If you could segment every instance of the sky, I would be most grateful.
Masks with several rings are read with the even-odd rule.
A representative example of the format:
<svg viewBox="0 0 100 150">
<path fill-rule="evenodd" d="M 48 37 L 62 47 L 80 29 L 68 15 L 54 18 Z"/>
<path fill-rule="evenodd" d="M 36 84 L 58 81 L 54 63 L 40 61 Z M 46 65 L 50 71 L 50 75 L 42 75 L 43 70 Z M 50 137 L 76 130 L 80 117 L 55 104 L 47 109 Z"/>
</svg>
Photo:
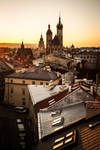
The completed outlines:
<svg viewBox="0 0 100 150">
<path fill-rule="evenodd" d="M 56 33 L 56 26 L 58 22 L 59 16 L 60 14 L 61 18 L 61 21 L 63 25 L 63 42 L 64 46 L 69 46 L 73 43 L 76 47 L 85 46 L 100 46 L 100 0 L 0 0 L 0 43 L 21 43 L 22 39 L 25 43 L 38 43 L 41 33 L 42 33 L 45 43 L 46 41 L 46 32 L 48 28 L 48 24 L 52 25 L 51 26 L 51 29 L 53 33 L 53 38 Z"/>
</svg>

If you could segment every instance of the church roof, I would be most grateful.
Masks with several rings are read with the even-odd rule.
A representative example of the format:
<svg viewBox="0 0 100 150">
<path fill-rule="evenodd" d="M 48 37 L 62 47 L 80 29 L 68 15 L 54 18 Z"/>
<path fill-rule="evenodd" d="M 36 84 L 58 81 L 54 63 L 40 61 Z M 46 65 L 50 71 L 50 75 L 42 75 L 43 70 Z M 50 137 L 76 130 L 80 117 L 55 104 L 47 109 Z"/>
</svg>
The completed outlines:
<svg viewBox="0 0 100 150">
<path fill-rule="evenodd" d="M 60 43 L 59 39 L 57 35 L 55 35 L 54 40 L 53 38 L 52 43 L 54 45 L 58 45 L 56 46 L 60 45 Z"/>
<path fill-rule="evenodd" d="M 29 48 L 25 48 L 23 49 L 19 48 L 17 52 L 17 56 L 24 56 L 31 55 L 33 58 L 32 50 Z"/>
</svg>

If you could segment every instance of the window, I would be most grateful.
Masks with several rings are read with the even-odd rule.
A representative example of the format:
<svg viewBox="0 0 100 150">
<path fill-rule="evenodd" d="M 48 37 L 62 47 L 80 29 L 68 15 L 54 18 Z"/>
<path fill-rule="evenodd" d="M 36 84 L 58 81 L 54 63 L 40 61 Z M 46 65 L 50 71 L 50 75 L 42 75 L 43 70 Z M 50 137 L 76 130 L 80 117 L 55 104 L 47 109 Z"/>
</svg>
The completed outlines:
<svg viewBox="0 0 100 150">
<path fill-rule="evenodd" d="M 22 94 L 25 95 L 25 89 L 23 87 L 22 92 Z"/>
<path fill-rule="evenodd" d="M 40 82 L 40 85 L 43 85 L 43 82 Z"/>
<path fill-rule="evenodd" d="M 11 83 L 13 83 L 13 80 L 11 80 Z"/>
<path fill-rule="evenodd" d="M 11 93 L 13 93 L 13 88 L 11 88 Z"/>
<path fill-rule="evenodd" d="M 25 101 L 25 98 L 22 98 L 23 101 Z"/>
<path fill-rule="evenodd" d="M 23 105 L 25 106 L 26 103 L 23 101 L 22 104 Z"/>
<path fill-rule="evenodd" d="M 23 79 L 22 83 L 25 84 L 25 81 Z"/>
<path fill-rule="evenodd" d="M 23 105 L 27 104 L 25 102 L 25 98 L 22 98 L 22 105 Z"/>
<path fill-rule="evenodd" d="M 87 56 L 87 60 L 89 57 L 90 56 Z"/>
<path fill-rule="evenodd" d="M 35 81 L 32 81 L 33 86 L 35 83 Z"/>
</svg>

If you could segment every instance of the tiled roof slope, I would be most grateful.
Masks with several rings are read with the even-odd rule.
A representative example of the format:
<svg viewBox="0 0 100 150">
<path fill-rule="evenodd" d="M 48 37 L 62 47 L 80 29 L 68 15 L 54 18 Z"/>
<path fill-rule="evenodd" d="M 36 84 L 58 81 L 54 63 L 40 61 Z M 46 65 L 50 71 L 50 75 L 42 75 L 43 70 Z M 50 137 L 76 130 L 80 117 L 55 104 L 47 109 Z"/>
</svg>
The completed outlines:
<svg viewBox="0 0 100 150">
<path fill-rule="evenodd" d="M 81 147 L 85 150 L 91 150 L 89 149 L 94 150 L 98 150 L 100 147 L 100 125 L 98 126 L 93 129 L 91 129 L 88 127 L 87 126 L 83 127 L 84 128 L 80 130 L 81 143 Z"/>
</svg>

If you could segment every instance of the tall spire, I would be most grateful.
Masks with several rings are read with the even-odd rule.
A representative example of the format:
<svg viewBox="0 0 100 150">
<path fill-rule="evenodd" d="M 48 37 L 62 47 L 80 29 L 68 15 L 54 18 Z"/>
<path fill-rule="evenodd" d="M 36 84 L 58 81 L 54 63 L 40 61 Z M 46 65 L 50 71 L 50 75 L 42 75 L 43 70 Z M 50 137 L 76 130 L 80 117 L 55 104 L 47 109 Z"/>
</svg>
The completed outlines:
<svg viewBox="0 0 100 150">
<path fill-rule="evenodd" d="M 22 40 L 21 49 L 24 49 L 24 44 Z"/>
<path fill-rule="evenodd" d="M 59 10 L 59 24 L 61 24 L 61 12 Z"/>
<path fill-rule="evenodd" d="M 57 34 L 60 44 L 60 46 L 63 46 L 63 24 L 61 22 L 61 18 L 59 14 L 59 19 L 58 23 L 56 27 L 57 27 Z"/>
<path fill-rule="evenodd" d="M 43 38 L 42 33 L 41 34 L 38 47 L 41 48 L 45 49 L 44 48 L 44 42 Z"/>
<path fill-rule="evenodd" d="M 43 40 L 42 34 L 41 32 L 41 37 Z"/>
<path fill-rule="evenodd" d="M 59 24 L 61 24 L 61 17 L 59 15 Z"/>
<path fill-rule="evenodd" d="M 63 27 L 62 23 L 61 22 L 61 18 L 59 14 L 59 21 L 57 25 L 57 28 L 62 29 Z"/>
</svg>

